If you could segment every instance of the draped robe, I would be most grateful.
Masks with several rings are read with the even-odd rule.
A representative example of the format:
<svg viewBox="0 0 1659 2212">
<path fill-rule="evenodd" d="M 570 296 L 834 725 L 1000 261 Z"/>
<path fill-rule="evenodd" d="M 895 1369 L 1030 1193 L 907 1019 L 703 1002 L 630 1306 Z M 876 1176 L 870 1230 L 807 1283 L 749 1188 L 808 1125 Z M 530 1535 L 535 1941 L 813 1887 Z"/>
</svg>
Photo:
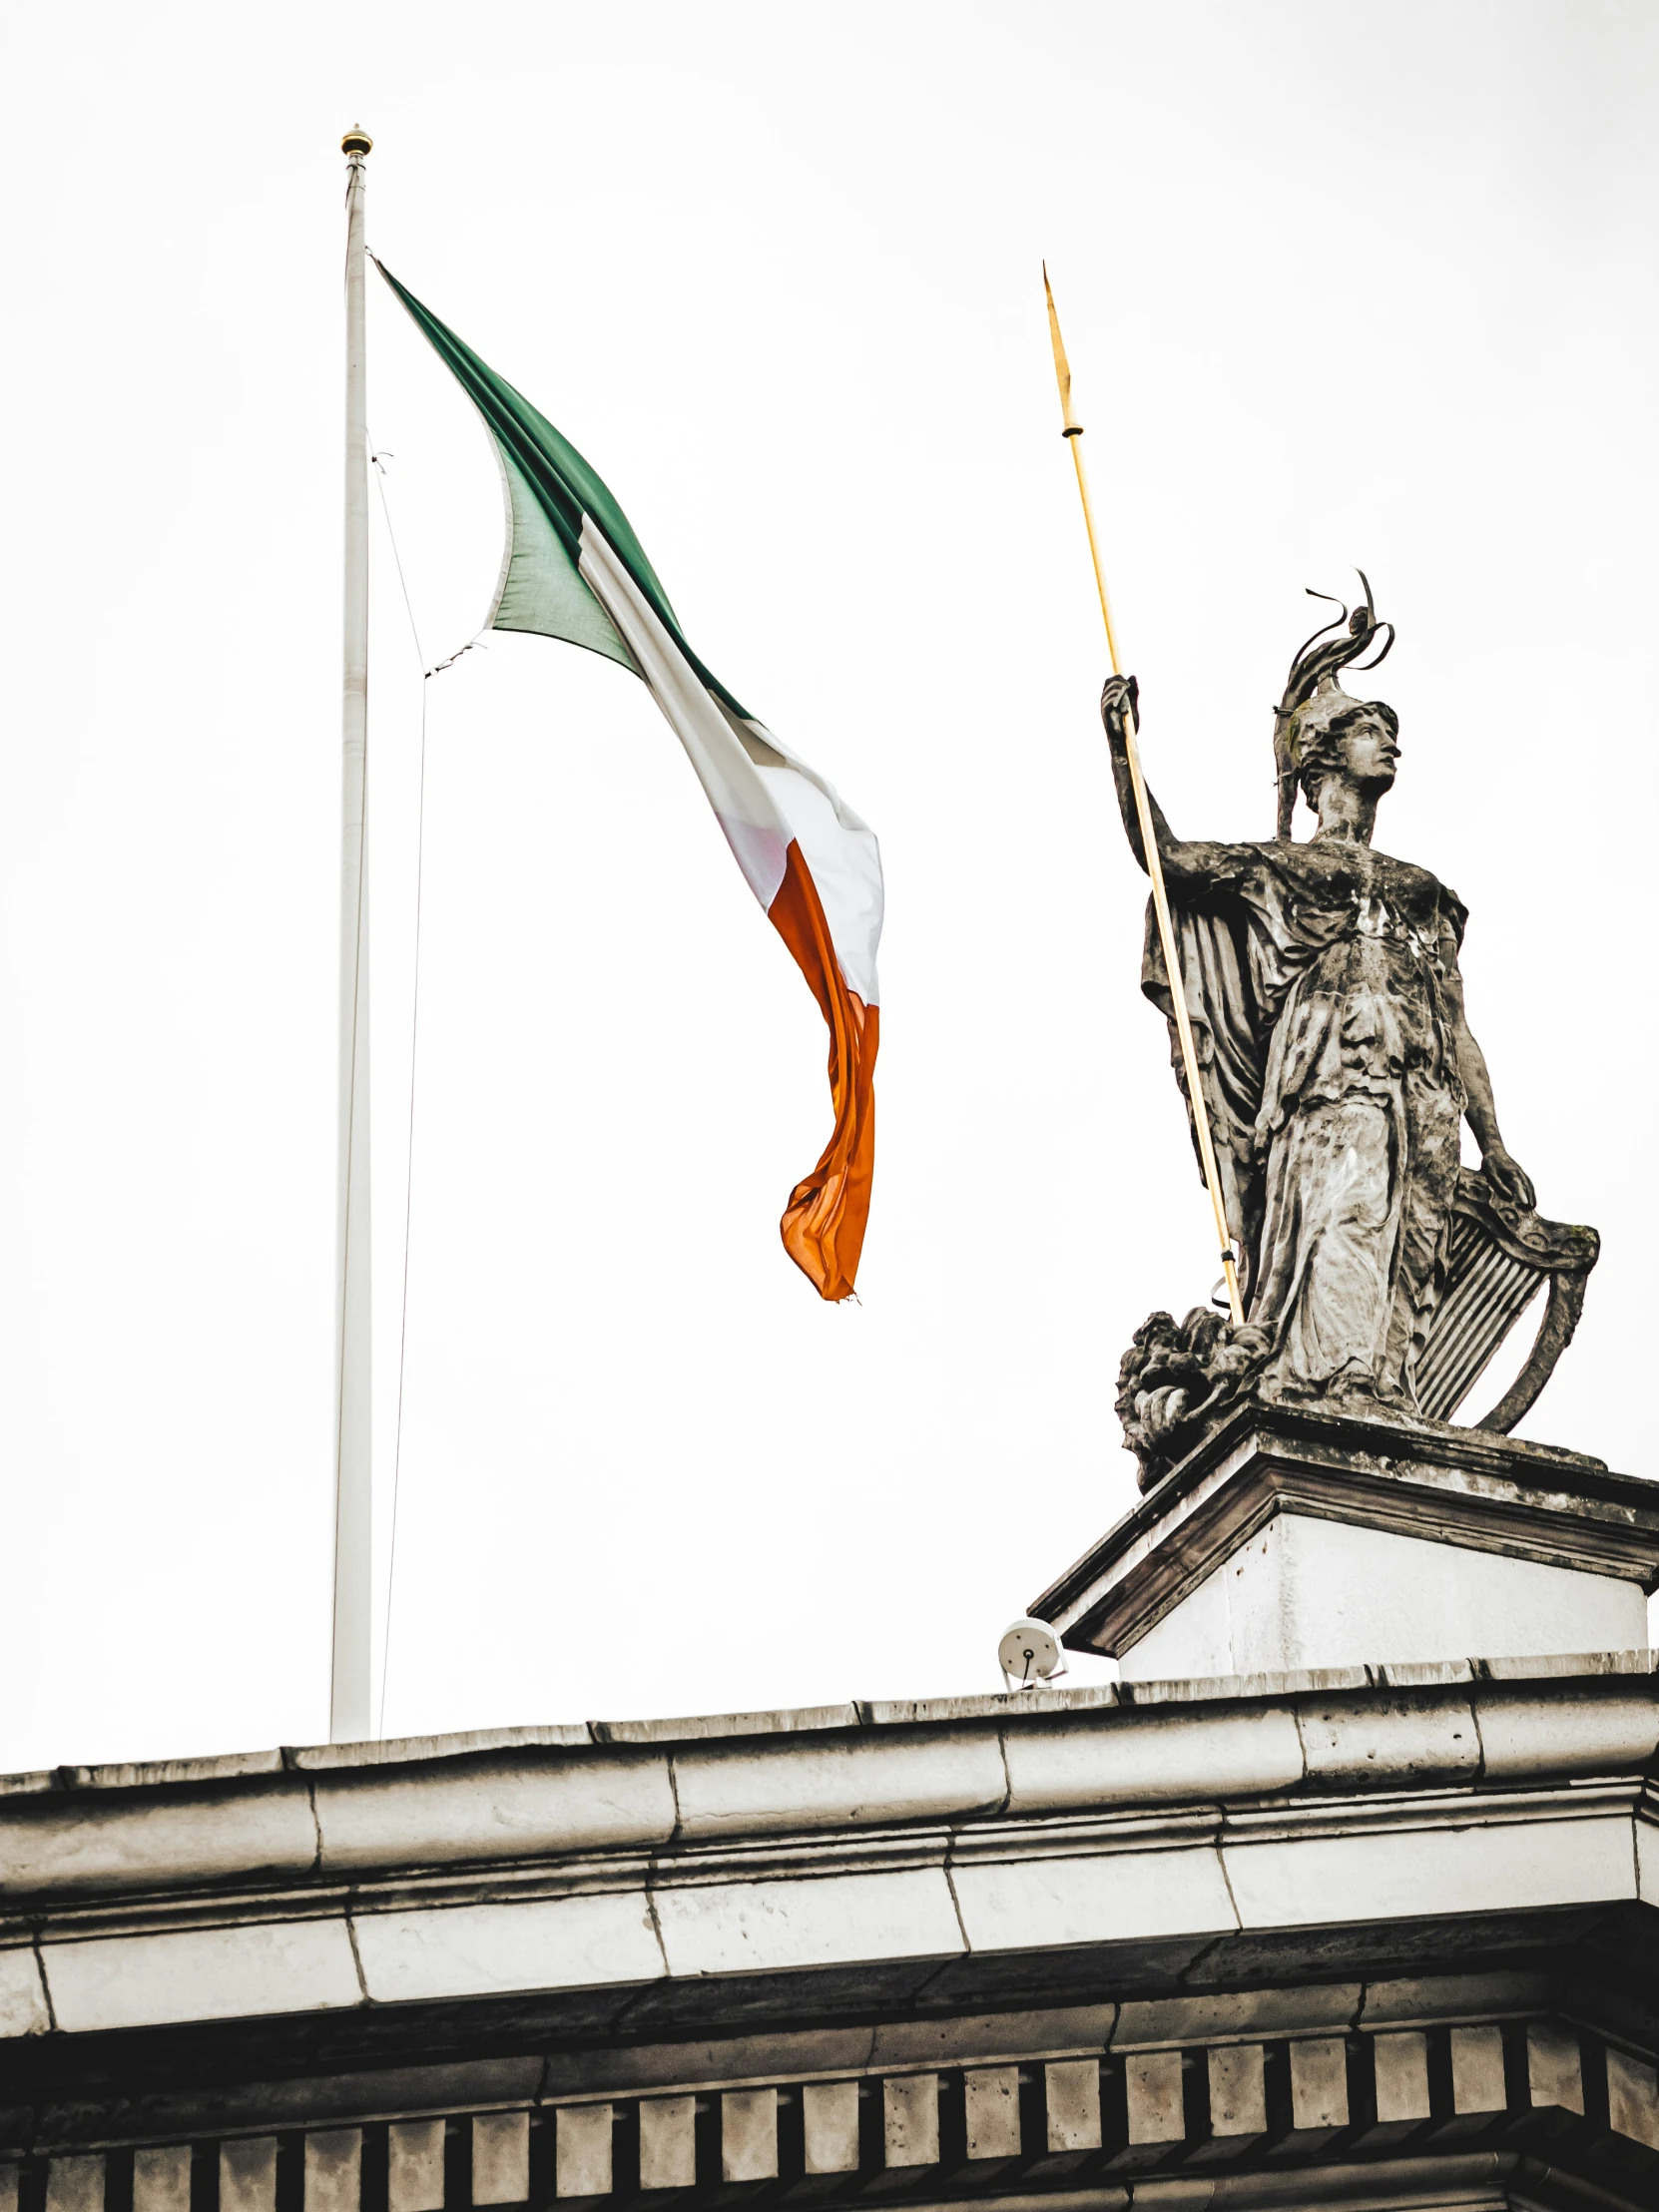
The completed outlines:
<svg viewBox="0 0 1659 2212">
<path fill-rule="evenodd" d="M 1317 836 L 1308 843 L 1184 844 L 1168 868 L 1168 884 L 1228 1215 L 1240 1248 L 1247 1320 L 1266 1331 L 1272 1346 L 1260 1385 L 1265 1395 L 1292 1398 L 1351 1393 L 1415 1404 L 1414 1372 L 1446 1275 L 1464 1093 L 1457 1066 L 1457 963 L 1466 910 L 1429 872 L 1350 840 Z M 1169 1014 L 1170 987 L 1150 910 L 1142 989 Z"/>
</svg>

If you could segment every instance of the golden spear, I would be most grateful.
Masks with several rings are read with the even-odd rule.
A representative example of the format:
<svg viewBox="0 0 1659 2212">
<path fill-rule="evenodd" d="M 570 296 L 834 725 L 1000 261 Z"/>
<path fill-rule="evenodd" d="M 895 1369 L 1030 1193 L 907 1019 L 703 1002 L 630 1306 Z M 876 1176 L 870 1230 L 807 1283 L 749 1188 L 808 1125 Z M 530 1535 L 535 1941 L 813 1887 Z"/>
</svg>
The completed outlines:
<svg viewBox="0 0 1659 2212">
<path fill-rule="evenodd" d="M 1205 1183 L 1212 1207 L 1232 1320 L 1236 1327 L 1244 1321 L 1235 1256 L 1227 1219 L 1185 991 L 1183 970 L 1173 927 L 1161 857 L 1139 756 L 1134 711 L 1126 699 L 1123 717 L 1128 767 L 1149 878 Z M 1082 425 L 1072 415 L 1070 371 L 1045 263 L 1043 276 L 1063 424 L 1062 434 L 1071 449 L 1113 674 L 1121 674 L 1112 616 L 1094 524 L 1082 450 Z"/>
</svg>

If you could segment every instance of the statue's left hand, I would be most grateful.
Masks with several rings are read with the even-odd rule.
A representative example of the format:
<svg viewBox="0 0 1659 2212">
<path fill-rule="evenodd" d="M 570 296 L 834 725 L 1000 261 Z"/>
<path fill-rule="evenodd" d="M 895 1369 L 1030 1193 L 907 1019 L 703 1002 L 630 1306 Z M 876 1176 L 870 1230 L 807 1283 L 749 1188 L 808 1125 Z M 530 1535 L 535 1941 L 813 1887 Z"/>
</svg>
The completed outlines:
<svg viewBox="0 0 1659 2212">
<path fill-rule="evenodd" d="M 1532 1210 L 1536 1204 L 1534 1188 L 1526 1173 L 1501 1145 L 1492 1145 L 1484 1151 L 1482 1162 L 1483 1171 L 1499 1193 L 1525 1209 Z"/>
<path fill-rule="evenodd" d="M 1101 698 L 1102 717 L 1109 741 L 1115 750 L 1121 750 L 1125 744 L 1125 723 L 1132 720 L 1138 728 L 1138 683 L 1134 677 L 1115 674 L 1107 678 Z"/>
</svg>

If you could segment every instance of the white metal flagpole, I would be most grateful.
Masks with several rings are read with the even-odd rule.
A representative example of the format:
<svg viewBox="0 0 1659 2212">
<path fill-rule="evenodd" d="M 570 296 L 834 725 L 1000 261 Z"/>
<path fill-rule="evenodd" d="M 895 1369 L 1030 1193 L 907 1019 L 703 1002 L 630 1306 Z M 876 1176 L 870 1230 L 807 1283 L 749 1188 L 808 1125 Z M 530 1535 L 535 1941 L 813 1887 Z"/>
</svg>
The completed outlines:
<svg viewBox="0 0 1659 2212">
<path fill-rule="evenodd" d="M 356 126 L 340 142 L 348 164 L 345 283 L 346 335 L 342 751 L 343 759 L 339 1002 L 335 1392 L 335 1503 L 329 1733 L 331 1742 L 364 1739 L 370 1734 L 371 1497 L 371 1349 L 368 896 L 366 836 L 366 746 L 368 589 L 368 470 L 365 374 L 364 166 L 372 141 Z"/>
</svg>

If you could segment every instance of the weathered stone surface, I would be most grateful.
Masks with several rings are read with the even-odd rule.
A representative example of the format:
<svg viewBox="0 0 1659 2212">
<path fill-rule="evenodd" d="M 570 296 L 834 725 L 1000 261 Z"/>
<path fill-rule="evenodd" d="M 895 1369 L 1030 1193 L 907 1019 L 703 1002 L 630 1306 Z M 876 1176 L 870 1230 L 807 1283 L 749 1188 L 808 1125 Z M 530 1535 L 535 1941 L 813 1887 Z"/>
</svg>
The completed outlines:
<svg viewBox="0 0 1659 2212">
<path fill-rule="evenodd" d="M 1110 2003 L 983 2014 L 952 2014 L 943 2018 L 901 2019 L 880 2021 L 867 2038 L 867 2063 L 874 2068 L 898 2068 L 934 2061 L 942 2065 L 1011 2054 L 1046 2055 L 1103 2049 L 1112 2033 L 1119 2009 Z"/>
<path fill-rule="evenodd" d="M 1288 1704 L 1240 1706 L 1177 1719 L 1153 1713 L 1122 1714 L 1108 1730 L 1090 1721 L 1061 1721 L 1007 1735 L 1006 1746 L 1010 1814 L 1121 1804 L 1189 1803 L 1208 1796 L 1293 1788 L 1304 1776 L 1304 1754 L 1293 1708 Z"/>
<path fill-rule="evenodd" d="M 477 2114 L 471 2125 L 471 2198 L 475 2207 L 525 2203 L 529 2196 L 529 2123 L 526 2111 Z"/>
<path fill-rule="evenodd" d="M 442 2119 L 421 2119 L 392 2124 L 388 2131 L 388 2212 L 440 2212 L 444 2199 L 444 2152 L 445 2126 Z"/>
<path fill-rule="evenodd" d="M 1503 2111 L 1506 2102 L 1501 2033 L 1497 2027 L 1455 2027 L 1449 2035 L 1454 2109 L 1459 2116 L 1488 2114 Z"/>
<path fill-rule="evenodd" d="M 672 1974 L 694 1974 L 783 1969 L 885 1956 L 951 1955 L 965 1947 L 949 1888 L 941 1869 L 825 1878 L 662 1890 L 655 1900 L 663 1946 Z"/>
<path fill-rule="evenodd" d="M 495 1905 L 459 1906 L 418 1911 L 360 1914 L 353 1924 L 368 1998 L 377 2003 L 472 1995 L 499 1989 L 563 1988 L 654 1979 L 666 1970 L 644 1891 L 623 1891 Z"/>
<path fill-rule="evenodd" d="M 1516 1686 L 1480 1686 L 1473 1696 L 1482 1746 L 1482 1774 L 1488 1782 L 1521 1780 L 1546 1767 L 1564 1774 L 1596 1775 L 1645 1764 L 1659 1748 L 1659 1705 L 1642 1679 L 1587 1677 L 1571 1692 L 1527 1695 Z"/>
<path fill-rule="evenodd" d="M 220 2212 L 276 2212 L 277 2163 L 277 2144 L 275 2135 L 231 2140 L 220 2144 L 219 2179 Z"/>
<path fill-rule="evenodd" d="M 56 2157 L 49 2162 L 46 2179 L 46 2212 L 104 2212 L 105 2188 L 105 2160 L 102 2154 Z"/>
<path fill-rule="evenodd" d="M 1427 2061 L 1427 2037 L 1422 2031 L 1402 2030 L 1378 2033 L 1373 2040 L 1377 2112 L 1381 2124 L 1398 2127 L 1427 2120 L 1431 2111 Z"/>
<path fill-rule="evenodd" d="M 316 1863 L 316 1834 L 305 1786 L 295 1778 L 268 1779 L 262 1774 L 233 1788 L 182 1787 L 131 1791 L 111 1786 L 39 1797 L 0 1798 L 0 1898 L 20 1899 L 47 1892 L 58 1896 L 175 1888 L 220 1879 L 252 1880 L 308 1873 Z"/>
<path fill-rule="evenodd" d="M 1659 2153 L 1659 2070 L 1628 2052 L 1611 2046 L 1606 2054 L 1610 2125 L 1616 2132 Z"/>
<path fill-rule="evenodd" d="M 885 2077 L 883 2085 L 884 2164 L 890 2168 L 937 2164 L 939 2156 L 939 2080 L 935 2073 Z"/>
<path fill-rule="evenodd" d="M 695 2125 L 695 2097 L 684 2095 L 646 2100 L 639 2108 L 640 2150 L 640 2177 L 642 2189 L 692 2187 L 696 2180 Z"/>
<path fill-rule="evenodd" d="M 1099 2063 L 1094 2059 L 1052 2062 L 1045 2066 L 1046 2148 L 1052 2153 L 1091 2151 L 1101 2148 L 1102 2130 Z"/>
<path fill-rule="evenodd" d="M 1366 2028 L 1419 2026 L 1429 2022 L 1474 2021 L 1533 2015 L 1554 2008 L 1560 2001 L 1564 1988 L 1559 1975 L 1537 1970 L 1501 1970 L 1470 1973 L 1435 1973 L 1374 1980 L 1366 1983 L 1360 2021 Z"/>
<path fill-rule="evenodd" d="M 1346 2043 L 1341 2037 L 1293 2040 L 1289 2049 L 1294 2127 L 1299 2131 L 1337 2130 L 1348 2126 L 1350 2117 Z"/>
<path fill-rule="evenodd" d="M 1335 1665 L 1370 1655 L 1425 1663 L 1447 1658 L 1446 1637 L 1452 1630 L 1468 1652 L 1494 1655 L 1530 1649 L 1618 1648 L 1646 1638 L 1645 1604 L 1639 1587 L 1620 1578 L 1285 1511 L 1217 1568 L 1123 1657 L 1130 1675 L 1248 1672 Z"/>
<path fill-rule="evenodd" d="M 774 2087 L 724 2092 L 721 2099 L 722 2178 L 729 2183 L 766 2181 L 777 2177 L 779 2169 L 778 2140 L 778 2095 Z"/>
<path fill-rule="evenodd" d="M 1060 1858 L 1040 1866 L 1014 1861 L 960 1864 L 952 1883 L 969 1943 L 977 1951 L 1121 1940 L 1154 1932 L 1167 1935 L 1221 1932 L 1238 1924 L 1218 1855 L 1212 1848 Z"/>
<path fill-rule="evenodd" d="M 1526 2026 L 1526 2043 L 1529 2095 L 1533 2107 L 1555 2107 L 1582 2116 L 1585 2108 L 1580 2048 L 1577 2033 L 1560 2021 L 1533 2021 Z"/>
<path fill-rule="evenodd" d="M 1021 2147 L 1018 2067 L 1007 2066 L 968 2069 L 963 2075 L 967 2154 L 969 2160 L 1018 2158 Z"/>
<path fill-rule="evenodd" d="M 859 2091 L 856 2079 L 830 2083 L 808 2083 L 802 2091 L 806 2173 L 829 2174 L 856 2171 L 859 2160 Z"/>
<path fill-rule="evenodd" d="M 361 2159 L 362 2137 L 360 2127 L 307 2132 L 304 2143 L 303 2166 L 303 2190 L 304 2212 L 359 2212 L 361 2183 Z"/>
<path fill-rule="evenodd" d="M 1256 2136 L 1266 2132 L 1267 2118 L 1263 2046 L 1254 2042 L 1213 2047 L 1208 2054 L 1209 2081 L 1212 2133 L 1219 2138 Z"/>
<path fill-rule="evenodd" d="M 1362 2001 L 1363 1987 L 1357 1981 L 1313 1987 L 1214 1992 L 1208 1994 L 1125 2001 L 1110 2040 L 1113 2051 L 1225 2040 L 1256 2040 L 1284 2034 L 1305 2034 L 1326 2025 L 1336 2030 L 1348 2025 Z"/>
<path fill-rule="evenodd" d="M 190 2144 L 142 2145 L 134 2153 L 133 2190 L 134 2212 L 191 2212 L 192 2154 Z M 415 2208 L 392 2206 L 390 2212 L 415 2212 Z"/>
<path fill-rule="evenodd" d="M 47 2032 L 51 2022 L 39 1960 L 32 1944 L 0 1948 L 0 2038 L 27 2036 Z"/>
<path fill-rule="evenodd" d="M 1182 2061 L 1180 2051 L 1166 2050 L 1130 2056 L 1125 2065 L 1128 2142 L 1133 2145 L 1175 2142 L 1183 2139 L 1185 2132 Z"/>
<path fill-rule="evenodd" d="M 1309 1407 L 1243 1405 L 1190 1460 L 1131 1510 L 1027 1609 L 1055 1626 L 1067 1646 L 1119 1655 L 1130 1680 L 1361 1664 L 1427 1663 L 1541 1652 L 1606 1651 L 1646 1644 L 1642 1590 L 1659 1581 L 1659 1489 L 1576 1456 L 1503 1436 Z"/>
<path fill-rule="evenodd" d="M 609 2194 L 613 2187 L 613 2107 L 608 2103 L 559 2107 L 555 2124 L 555 2195 L 562 2198 Z"/>
<path fill-rule="evenodd" d="M 1412 1787 L 1424 1781 L 1472 1780 L 1480 1768 L 1480 1740 L 1469 1695 L 1455 1690 L 1402 1691 L 1396 1695 L 1298 1700 L 1298 1716 L 1309 1782 L 1394 1789 Z"/>
<path fill-rule="evenodd" d="M 362 1996 L 345 1922 L 331 1919 L 245 1925 L 45 1944 L 41 1953 L 56 2023 L 70 2032 L 341 2007 L 359 2004 Z"/>
<path fill-rule="evenodd" d="M 917 1758 L 918 1742 L 899 1733 L 865 1731 L 818 1739 L 812 1743 L 754 1741 L 737 1754 L 733 1747 L 680 1752 L 674 1761 L 681 1836 L 692 1843 L 728 1836 L 935 1820 L 1000 1808 L 1006 1794 L 1006 1777 L 996 1736 L 988 1730 L 935 1728 L 926 1736 L 926 1758 Z"/>
<path fill-rule="evenodd" d="M 836 1705 L 704 1716 L 593 1723 L 592 1732 L 596 1741 L 613 1745 L 693 1744 L 717 1740 L 779 1736 L 854 1727 L 860 1723 L 857 1707 L 850 1702 Z"/>
<path fill-rule="evenodd" d="M 1229 1882 L 1245 1927 L 1284 1927 L 1316 1920 L 1334 1922 L 1479 1913 L 1500 1896 L 1509 1910 L 1588 1903 L 1628 1897 L 1633 1889 L 1629 1822 L 1611 1818 L 1548 1824 L 1525 1823 L 1300 1839 L 1294 1844 L 1229 1843 L 1224 1850 Z"/>
<path fill-rule="evenodd" d="M 321 1836 L 321 1868 L 332 1874 L 388 1862 L 439 1864 L 616 1849 L 646 1849 L 668 1842 L 675 1830 L 675 1801 L 666 1756 L 613 1751 L 525 1762 L 504 1759 L 444 1762 L 395 1775 L 373 1770 L 364 1775 L 318 1775 L 315 1784 L 316 1831 Z"/>
</svg>

